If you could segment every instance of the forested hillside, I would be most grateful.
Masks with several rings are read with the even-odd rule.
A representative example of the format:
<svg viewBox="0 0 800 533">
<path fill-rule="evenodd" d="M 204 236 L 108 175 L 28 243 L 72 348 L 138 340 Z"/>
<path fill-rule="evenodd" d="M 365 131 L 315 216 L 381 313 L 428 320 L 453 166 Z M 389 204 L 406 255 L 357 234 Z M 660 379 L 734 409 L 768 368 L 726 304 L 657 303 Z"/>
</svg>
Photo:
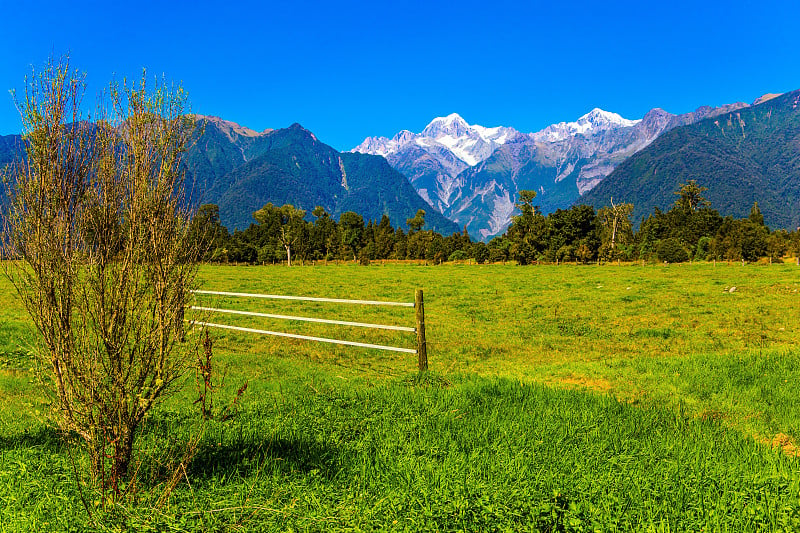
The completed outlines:
<svg viewBox="0 0 800 533">
<path fill-rule="evenodd" d="M 189 181 L 194 184 L 201 202 L 218 204 L 222 223 L 230 229 L 244 229 L 255 222 L 251 214 L 269 203 L 276 205 L 291 204 L 310 212 L 319 205 L 336 217 L 347 211 L 355 211 L 367 220 L 378 220 L 386 214 L 395 226 L 402 225 L 420 209 L 425 209 L 427 228 L 446 234 L 457 232 L 459 228 L 427 204 L 417 193 L 405 177 L 394 169 L 381 157 L 356 153 L 341 153 L 321 142 L 310 132 L 298 124 L 282 129 L 257 133 L 232 123 L 213 118 L 197 122 L 204 126 L 197 131 L 195 142 L 186 156 Z"/>
<path fill-rule="evenodd" d="M 611 201 L 631 203 L 635 206 L 634 219 L 638 222 L 655 207 L 666 209 L 675 199 L 674 191 L 683 183 L 694 180 L 708 189 L 707 198 L 720 212 L 737 217 L 747 216 L 754 202 L 758 203 L 767 225 L 777 228 L 795 229 L 800 222 L 800 91 L 794 91 L 756 105 L 675 129 L 659 137 L 648 147 L 631 157 L 595 188 L 580 200 L 598 208 Z"/>
</svg>

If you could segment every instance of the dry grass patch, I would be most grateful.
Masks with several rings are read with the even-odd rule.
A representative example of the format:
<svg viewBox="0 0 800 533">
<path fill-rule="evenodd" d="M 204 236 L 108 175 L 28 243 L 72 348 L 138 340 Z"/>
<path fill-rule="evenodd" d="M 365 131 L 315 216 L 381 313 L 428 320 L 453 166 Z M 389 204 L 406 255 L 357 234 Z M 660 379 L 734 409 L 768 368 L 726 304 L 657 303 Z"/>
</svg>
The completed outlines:
<svg viewBox="0 0 800 533">
<path fill-rule="evenodd" d="M 780 449 L 783 453 L 789 457 L 796 457 L 800 454 L 800 450 L 792 437 L 783 433 L 779 433 L 775 435 L 770 443 L 773 449 Z"/>
<path fill-rule="evenodd" d="M 568 376 L 559 378 L 555 381 L 560 385 L 569 388 L 582 388 L 604 393 L 610 392 L 613 388 L 613 383 L 606 379 L 598 377 L 591 377 L 575 374 L 571 374 Z"/>
</svg>

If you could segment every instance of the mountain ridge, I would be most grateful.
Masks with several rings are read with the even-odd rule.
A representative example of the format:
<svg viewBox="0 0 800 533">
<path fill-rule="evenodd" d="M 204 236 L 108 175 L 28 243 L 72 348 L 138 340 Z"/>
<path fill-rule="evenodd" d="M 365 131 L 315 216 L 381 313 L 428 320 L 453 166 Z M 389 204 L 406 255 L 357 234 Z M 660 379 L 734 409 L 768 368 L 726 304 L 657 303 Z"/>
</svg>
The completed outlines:
<svg viewBox="0 0 800 533">
<path fill-rule="evenodd" d="M 476 237 L 485 240 L 504 232 L 514 211 L 513 204 L 521 189 L 534 189 L 539 194 L 538 203 L 545 213 L 570 206 L 604 179 L 623 161 L 649 144 L 665 131 L 709 117 L 749 106 L 741 102 L 715 108 L 702 106 L 689 113 L 675 115 L 659 108 L 652 109 L 640 119 L 631 120 L 597 107 L 573 121 L 553 124 L 533 133 L 522 133 L 511 127 L 499 126 L 492 128 L 469 124 L 457 113 L 435 118 L 419 133 L 403 130 L 390 139 L 385 137 L 370 137 L 350 151 L 381 155 L 395 168 L 405 175 L 427 202 Z"/>
<path fill-rule="evenodd" d="M 800 225 L 800 89 L 762 100 L 750 106 L 707 118 L 665 133 L 647 147 L 624 162 L 597 187 L 582 198 L 581 202 L 598 207 L 605 206 L 613 195 L 615 202 L 629 202 L 634 204 L 634 217 L 637 222 L 657 208 L 664 210 L 674 201 L 674 192 L 680 184 L 692 179 L 708 189 L 706 195 L 713 207 L 723 214 L 738 217 L 747 216 L 754 201 L 758 202 L 766 223 L 774 227 L 793 229 Z"/>
<path fill-rule="evenodd" d="M 318 140 L 314 134 L 296 122 L 287 128 L 257 132 L 214 116 L 210 121 L 204 117 L 195 119 L 204 126 L 196 131 L 194 141 L 186 156 L 187 178 L 204 192 L 201 202 L 219 204 L 221 222 L 231 229 L 243 229 L 253 222 L 252 213 L 270 202 L 278 205 L 290 203 L 310 213 L 318 204 L 335 216 L 352 209 L 366 219 L 377 220 L 386 213 L 395 227 L 401 226 L 420 209 L 426 210 L 426 227 L 448 234 L 459 231 L 459 227 L 431 208 L 417 193 L 404 176 L 390 166 L 384 158 L 363 154 L 341 153 Z"/>
</svg>

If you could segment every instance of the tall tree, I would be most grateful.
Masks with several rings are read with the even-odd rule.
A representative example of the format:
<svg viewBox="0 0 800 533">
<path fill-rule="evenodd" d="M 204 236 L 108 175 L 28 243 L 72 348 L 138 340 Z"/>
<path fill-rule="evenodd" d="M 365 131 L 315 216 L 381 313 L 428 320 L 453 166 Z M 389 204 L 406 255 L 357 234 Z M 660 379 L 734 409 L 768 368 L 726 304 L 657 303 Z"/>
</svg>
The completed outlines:
<svg viewBox="0 0 800 533">
<path fill-rule="evenodd" d="M 323 258 L 327 259 L 334 251 L 338 242 L 337 233 L 337 225 L 328 212 L 321 206 L 316 206 L 312 213 L 316 219 L 310 229 L 310 244 L 317 258 Z"/>
<path fill-rule="evenodd" d="M 381 218 L 376 230 L 375 241 L 375 251 L 376 259 L 386 259 L 390 257 L 394 248 L 395 238 L 395 232 L 391 225 L 389 217 L 384 214 Z"/>
<path fill-rule="evenodd" d="M 598 211 L 597 216 L 602 232 L 601 238 L 602 240 L 601 249 L 604 256 L 609 259 L 614 259 L 618 257 L 619 253 L 619 246 L 629 244 L 633 239 L 633 227 L 631 218 L 634 206 L 629 203 L 614 204 L 612 197 L 611 200 L 611 206 L 605 206 Z"/>
<path fill-rule="evenodd" d="M 425 212 L 423 209 L 419 209 L 413 218 L 410 218 L 406 221 L 409 228 L 409 233 L 413 232 L 417 232 L 421 231 L 425 224 Z"/>
<path fill-rule="evenodd" d="M 361 246 L 364 232 L 364 219 L 355 212 L 349 211 L 344 213 L 340 216 L 339 223 L 341 234 L 342 244 L 345 250 L 349 250 L 352 255 L 354 261 L 356 260 Z"/>
<path fill-rule="evenodd" d="M 753 205 L 751 209 L 748 217 L 750 221 L 757 225 L 764 226 L 764 218 L 758 205 L 757 200 Z"/>
<path fill-rule="evenodd" d="M 507 231 L 506 236 L 512 243 L 510 250 L 511 256 L 520 264 L 527 264 L 535 260 L 544 247 L 543 243 L 547 229 L 547 223 L 545 218 L 541 213 L 538 207 L 533 205 L 533 201 L 536 197 L 536 192 L 531 190 L 520 190 L 519 198 L 515 205 L 520 211 L 520 215 L 513 216 L 511 225 Z"/>
<path fill-rule="evenodd" d="M 278 208 L 269 203 L 261 209 L 253 213 L 253 217 L 260 223 L 266 224 L 271 218 L 276 218 L 280 223 L 278 238 L 285 249 L 287 257 L 287 266 L 292 267 L 292 250 L 303 240 L 307 233 L 307 228 L 304 218 L 306 213 L 305 210 L 299 209 L 290 204 L 286 204 Z"/>
<path fill-rule="evenodd" d="M 214 204 L 205 204 L 200 206 L 192 220 L 189 231 L 189 238 L 198 244 L 202 260 L 207 260 L 219 261 L 225 259 L 224 246 L 229 237 L 228 230 L 221 223 L 218 206 Z"/>
<path fill-rule="evenodd" d="M 709 189 L 706 187 L 699 186 L 696 180 L 690 180 L 686 183 L 680 185 L 679 189 L 675 194 L 679 196 L 675 203 L 676 206 L 686 211 L 695 211 L 700 208 L 710 206 L 710 202 L 702 194 Z"/>
</svg>

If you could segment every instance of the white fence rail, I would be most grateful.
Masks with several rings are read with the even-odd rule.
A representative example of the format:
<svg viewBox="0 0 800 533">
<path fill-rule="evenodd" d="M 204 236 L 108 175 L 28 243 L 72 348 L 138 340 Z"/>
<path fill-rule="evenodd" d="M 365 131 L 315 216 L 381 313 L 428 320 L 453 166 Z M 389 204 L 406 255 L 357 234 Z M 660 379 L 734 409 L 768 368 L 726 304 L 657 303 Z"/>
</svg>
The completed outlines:
<svg viewBox="0 0 800 533">
<path fill-rule="evenodd" d="M 233 314 L 262 317 L 266 318 L 290 320 L 329 324 L 368 328 L 412 332 L 416 332 L 415 328 L 411 327 L 387 325 L 353 322 L 337 320 L 274 314 L 214 308 L 195 306 L 191 306 L 191 310 Z"/>
<path fill-rule="evenodd" d="M 415 302 L 399 302 L 364 300 L 357 300 L 279 295 L 196 290 L 191 292 L 197 295 L 209 295 L 242 298 L 256 298 L 361 305 L 415 307 L 416 327 L 397 326 L 308 317 L 246 311 L 200 306 L 190 306 L 191 310 L 211 313 L 232 314 L 274 319 L 298 321 L 376 329 L 410 332 L 416 333 L 417 341 L 417 348 L 413 349 L 296 334 L 284 332 L 242 327 L 202 321 L 188 320 L 194 325 L 304 340 L 381 350 L 417 354 L 419 370 L 424 371 L 428 368 L 425 332 L 423 292 L 418 288 L 415 292 Z"/>
<path fill-rule="evenodd" d="M 215 291 L 208 291 L 194 290 L 193 294 L 219 295 L 222 296 L 243 297 L 288 300 L 336 303 L 387 306 L 415 307 L 415 303 L 411 302 L 398 302 L 380 301 L 360 300 L 338 299 L 315 297 L 307 297 L 280 295 L 257 294 L 249 293 L 239 293 Z"/>
</svg>

